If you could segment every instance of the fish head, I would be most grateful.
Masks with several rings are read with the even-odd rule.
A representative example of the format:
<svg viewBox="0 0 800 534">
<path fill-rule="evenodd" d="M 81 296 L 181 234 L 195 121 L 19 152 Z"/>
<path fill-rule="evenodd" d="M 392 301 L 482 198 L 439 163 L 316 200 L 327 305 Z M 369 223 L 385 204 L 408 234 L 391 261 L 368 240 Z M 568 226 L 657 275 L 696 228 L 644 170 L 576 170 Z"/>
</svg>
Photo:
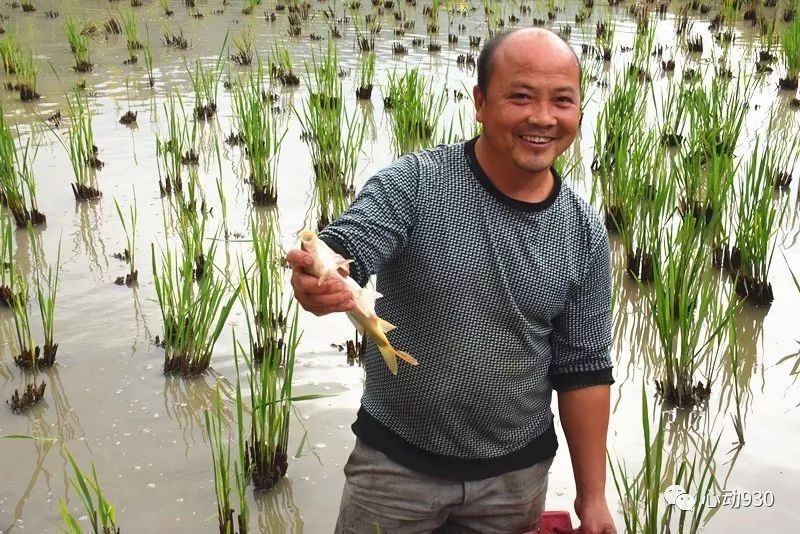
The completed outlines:
<svg viewBox="0 0 800 534">
<path fill-rule="evenodd" d="M 302 250 L 311 253 L 312 255 L 316 253 L 317 245 L 319 240 L 317 236 L 313 231 L 309 230 L 304 230 L 300 232 L 300 243 Z"/>
</svg>

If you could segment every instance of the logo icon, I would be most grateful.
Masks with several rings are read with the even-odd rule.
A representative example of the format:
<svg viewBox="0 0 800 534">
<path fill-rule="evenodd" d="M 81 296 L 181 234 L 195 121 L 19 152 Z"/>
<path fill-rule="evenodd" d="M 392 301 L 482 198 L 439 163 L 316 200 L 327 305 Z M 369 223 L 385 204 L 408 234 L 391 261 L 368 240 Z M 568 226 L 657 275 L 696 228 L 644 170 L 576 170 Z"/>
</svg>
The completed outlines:
<svg viewBox="0 0 800 534">
<path fill-rule="evenodd" d="M 692 511 L 696 503 L 696 499 L 687 493 L 685 489 L 680 485 L 675 484 L 667 487 L 663 494 L 663 496 L 668 506 L 675 506 L 682 511 Z"/>
</svg>

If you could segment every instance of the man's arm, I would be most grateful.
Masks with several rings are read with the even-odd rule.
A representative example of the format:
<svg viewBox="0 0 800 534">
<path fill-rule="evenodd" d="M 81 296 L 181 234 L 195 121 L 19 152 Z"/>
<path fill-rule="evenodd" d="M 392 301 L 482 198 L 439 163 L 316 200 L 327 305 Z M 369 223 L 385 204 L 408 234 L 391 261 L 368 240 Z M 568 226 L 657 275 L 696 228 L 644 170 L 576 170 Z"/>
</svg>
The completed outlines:
<svg viewBox="0 0 800 534">
<path fill-rule="evenodd" d="M 611 533 L 615 531 L 605 496 L 606 462 L 606 443 L 610 405 L 610 386 L 598 385 L 559 392 L 558 401 L 560 418 L 567 441 L 574 473 L 576 488 L 575 510 L 581 522 L 580 532 L 589 533 Z"/>
</svg>

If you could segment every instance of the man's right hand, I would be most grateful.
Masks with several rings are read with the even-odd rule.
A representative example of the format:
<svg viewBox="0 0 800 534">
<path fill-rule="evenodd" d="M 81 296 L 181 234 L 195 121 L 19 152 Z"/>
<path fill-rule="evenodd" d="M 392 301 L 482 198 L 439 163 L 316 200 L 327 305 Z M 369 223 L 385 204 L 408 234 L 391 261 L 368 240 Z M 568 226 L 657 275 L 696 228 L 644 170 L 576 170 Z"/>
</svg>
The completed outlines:
<svg viewBox="0 0 800 534">
<path fill-rule="evenodd" d="M 287 262 L 292 268 L 291 282 L 296 299 L 304 309 L 319 316 L 334 312 L 342 312 L 350 310 L 355 306 L 351 293 L 341 281 L 331 280 L 319 285 L 318 278 L 305 272 L 304 268 L 312 265 L 313 261 L 311 254 L 299 249 L 289 251 L 287 255 Z M 344 272 L 340 271 L 345 276 L 349 275 L 344 268 Z"/>
</svg>

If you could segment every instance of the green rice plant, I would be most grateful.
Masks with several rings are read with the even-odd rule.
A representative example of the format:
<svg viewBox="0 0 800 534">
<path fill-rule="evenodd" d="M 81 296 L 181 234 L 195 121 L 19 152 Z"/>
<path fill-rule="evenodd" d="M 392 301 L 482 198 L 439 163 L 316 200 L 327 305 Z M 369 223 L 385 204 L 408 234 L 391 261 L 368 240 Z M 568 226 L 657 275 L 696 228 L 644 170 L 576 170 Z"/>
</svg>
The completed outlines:
<svg viewBox="0 0 800 534">
<path fill-rule="evenodd" d="M 391 109 L 392 130 L 396 154 L 401 155 L 423 148 L 432 146 L 435 135 L 437 123 L 445 107 L 446 97 L 444 93 L 433 91 L 425 77 L 417 68 L 406 71 L 401 76 L 394 72 L 389 76 L 387 103 Z"/>
<path fill-rule="evenodd" d="M 689 113 L 689 146 L 700 152 L 703 164 L 713 149 L 717 154 L 733 156 L 744 125 L 744 120 L 755 89 L 755 78 L 740 72 L 736 82 L 732 83 L 720 76 L 712 77 L 711 84 L 708 90 L 698 85 L 686 94 L 686 102 Z"/>
<path fill-rule="evenodd" d="M 143 46 L 143 51 L 144 59 L 148 77 L 148 84 L 150 87 L 154 87 L 155 81 L 153 70 L 153 59 L 151 42 L 149 34 L 149 28 L 146 24 L 146 42 Z"/>
<path fill-rule="evenodd" d="M 142 49 L 143 47 L 142 43 L 139 41 L 136 15 L 134 10 L 124 10 L 120 12 L 120 16 L 124 33 L 126 37 L 126 45 L 131 57 L 135 57 L 135 51 Z"/>
<path fill-rule="evenodd" d="M 164 109 L 167 120 L 167 137 L 156 136 L 156 147 L 159 176 L 159 188 L 162 196 L 170 194 L 174 191 L 179 193 L 183 190 L 182 167 L 193 162 L 197 157 L 197 123 L 193 122 L 190 130 L 189 121 L 181 95 L 178 91 L 169 92 L 164 103 Z"/>
<path fill-rule="evenodd" d="M 17 67 L 19 59 L 22 54 L 21 50 L 15 39 L 14 35 L 10 33 L 7 33 L 0 37 L 0 60 L 2 60 L 3 67 L 5 74 L 15 74 L 17 71 Z"/>
<path fill-rule="evenodd" d="M 631 145 L 622 144 L 615 159 L 612 182 L 620 185 L 621 190 L 617 191 L 619 198 L 619 220 L 613 221 L 619 230 L 621 240 L 626 253 L 627 273 L 643 282 L 652 282 L 654 278 L 653 263 L 656 257 L 660 230 L 666 225 L 674 212 L 675 191 L 673 181 L 666 168 L 663 151 L 659 149 L 657 139 L 652 131 L 627 140 Z M 626 220 L 631 224 L 621 224 Z"/>
<path fill-rule="evenodd" d="M 0 103 L 0 201 L 6 205 L 11 213 L 18 227 L 25 228 L 29 224 L 37 225 L 46 222 L 46 218 L 38 209 L 36 197 L 36 186 L 32 171 L 34 159 L 38 153 L 38 146 L 31 151 L 31 137 L 27 139 L 24 147 L 17 148 L 12 131 L 5 120 L 3 107 Z M 16 137 L 20 137 L 18 129 Z"/>
<path fill-rule="evenodd" d="M 94 465 L 92 465 L 91 478 L 79 468 L 76 461 L 69 452 L 65 451 L 72 467 L 73 475 L 69 480 L 71 486 L 77 493 L 83 505 L 85 515 L 90 520 L 93 534 L 119 534 L 120 530 L 117 526 L 115 509 L 108 501 L 101 488 Z M 69 534 L 82 534 L 85 532 L 80 525 L 80 520 L 71 514 L 63 500 L 59 499 L 59 507 L 62 518 L 66 525 L 65 532 Z"/>
<path fill-rule="evenodd" d="M 62 144 L 67 148 L 75 181 L 71 184 L 75 200 L 88 200 L 96 198 L 102 195 L 97 186 L 96 175 L 92 170 L 102 167 L 103 163 L 97 158 L 97 148 L 94 142 L 92 119 L 87 99 L 77 87 L 72 93 L 65 95 L 70 122 L 68 132 L 68 145 L 59 138 Z"/>
<path fill-rule="evenodd" d="M 719 440 L 698 460 L 697 454 L 691 462 L 682 457 L 675 461 L 678 465 L 674 478 L 670 479 L 668 466 L 669 456 L 664 455 L 665 427 L 663 412 L 659 417 L 654 436 L 644 387 L 642 393 L 642 426 L 644 438 L 644 456 L 642 468 L 635 477 L 630 477 L 624 463 L 617 460 L 616 466 L 607 452 L 608 461 L 614 483 L 620 502 L 626 533 L 659 534 L 666 532 L 690 533 L 695 534 L 706 524 L 703 516 L 707 506 L 706 496 L 716 483 L 712 464 Z M 694 506 L 689 512 L 666 503 L 664 488 L 668 485 L 680 485 Z M 674 525 L 673 513 L 678 524 Z"/>
<path fill-rule="evenodd" d="M 126 240 L 126 248 L 124 252 L 124 256 L 130 265 L 129 272 L 125 277 L 118 278 L 116 282 L 119 286 L 123 283 L 128 286 L 135 284 L 138 280 L 138 273 L 135 262 L 135 246 L 136 228 L 138 220 L 138 213 L 136 195 L 134 187 L 133 192 L 133 201 L 129 208 L 129 217 L 128 222 L 115 197 L 114 200 L 114 205 L 125 234 Z"/>
<path fill-rule="evenodd" d="M 65 23 L 64 28 L 71 51 L 75 59 L 75 65 L 73 69 L 79 72 L 88 72 L 92 70 L 93 66 L 90 56 L 90 38 L 80 32 L 73 19 L 68 17 Z"/>
<path fill-rule="evenodd" d="M 283 307 L 284 297 L 284 271 L 281 265 L 283 256 L 280 246 L 280 239 L 275 215 L 268 215 L 269 219 L 266 229 L 259 230 L 255 222 L 251 221 L 251 233 L 255 259 L 250 269 L 245 270 L 243 263 L 240 259 L 240 296 L 245 313 L 254 363 L 260 364 L 266 355 L 280 349 L 285 340 L 287 322 Z"/>
<path fill-rule="evenodd" d="M 256 7 L 261 6 L 261 0 L 245 0 L 245 5 L 242 10 L 242 14 L 248 15 L 252 14 Z"/>
<path fill-rule="evenodd" d="M 173 15 L 174 15 L 174 11 L 170 8 L 169 4 L 169 0 L 159 0 L 159 5 L 161 9 L 165 16 L 169 17 Z"/>
<path fill-rule="evenodd" d="M 337 217 L 349 206 L 355 191 L 354 181 L 358 158 L 365 136 L 366 122 L 358 119 L 356 114 L 348 115 L 343 104 L 341 81 L 338 76 L 338 62 L 335 47 L 329 45 L 327 55 L 319 66 L 313 58 L 313 67 L 306 66 L 312 88 L 303 109 L 302 116 L 298 113 L 303 129 L 303 137 L 310 146 L 312 163 L 315 176 L 315 202 L 318 208 L 318 228 L 322 228 Z"/>
<path fill-rule="evenodd" d="M 187 71 L 192 85 L 195 97 L 194 115 L 196 119 L 207 120 L 211 118 L 216 114 L 217 106 L 217 94 L 219 82 L 223 72 L 222 65 L 222 60 L 228 37 L 226 33 L 221 50 L 214 65 L 209 66 L 205 66 L 198 57 L 195 61 L 194 71 L 185 65 Z"/>
<path fill-rule="evenodd" d="M 310 395 L 302 397 L 292 397 L 292 385 L 295 355 L 301 336 L 298 327 L 298 308 L 291 299 L 284 310 L 288 325 L 285 338 L 281 344 L 273 346 L 271 350 L 265 353 L 265 357 L 258 369 L 241 345 L 236 343 L 234 349 L 236 360 L 241 355 L 247 364 L 251 407 L 251 422 L 250 439 L 247 444 L 250 468 L 254 485 L 257 490 L 269 490 L 285 475 L 288 468 L 288 439 L 292 403 L 295 401 L 321 397 L 317 395 Z"/>
<path fill-rule="evenodd" d="M 602 21 L 598 21 L 596 25 L 596 46 L 598 50 L 598 59 L 601 59 L 607 62 L 611 60 L 613 53 L 613 47 L 616 25 L 612 18 L 606 18 Z"/>
<path fill-rule="evenodd" d="M 800 76 L 800 20 L 796 16 L 786 27 L 781 35 L 782 54 L 783 54 L 786 72 L 786 76 L 779 81 L 781 89 L 795 91 L 798 87 L 798 79 Z M 800 11 L 800 5 L 796 11 Z"/>
<path fill-rule="evenodd" d="M 10 308 L 13 306 L 14 295 L 10 287 L 10 282 L 13 256 L 12 241 L 13 230 L 10 222 L 5 215 L 0 214 L 0 303 Z"/>
<path fill-rule="evenodd" d="M 39 360 L 40 349 L 36 344 L 32 334 L 28 305 L 30 299 L 29 286 L 25 279 L 20 275 L 12 261 L 9 271 L 9 292 L 11 296 L 10 305 L 12 312 L 16 337 L 20 351 L 14 358 L 15 363 L 22 368 L 36 370 Z M 7 235 L 9 241 L 6 245 L 7 254 L 10 250 L 10 234 Z"/>
<path fill-rule="evenodd" d="M 710 381 L 705 384 L 696 378 L 696 372 L 704 362 L 706 349 L 725 327 L 728 319 L 740 307 L 730 298 L 727 303 L 722 303 L 712 287 L 710 273 L 706 266 L 708 254 L 705 244 L 705 227 L 693 218 L 687 217 L 676 227 L 668 227 L 663 230 L 653 267 L 655 283 L 651 292 L 647 296 L 652 321 L 657 333 L 663 359 L 660 379 L 656 381 L 657 391 L 667 403 L 679 406 L 691 406 L 703 402 L 710 393 Z"/>
<path fill-rule="evenodd" d="M 16 66 L 17 84 L 21 100 L 26 102 L 38 99 L 40 96 L 36 91 L 36 85 L 38 72 L 38 68 L 33 59 L 33 53 L 30 49 L 27 53 L 20 53 L 18 57 Z"/>
<path fill-rule="evenodd" d="M 300 82 L 299 77 L 294 73 L 291 55 L 287 47 L 281 43 L 275 42 L 273 45 L 270 57 L 270 76 L 280 81 L 283 86 L 298 86 Z"/>
<path fill-rule="evenodd" d="M 628 178 L 623 172 L 614 172 L 616 159 L 619 154 L 625 154 L 630 140 L 635 138 L 644 128 L 644 94 L 640 92 L 635 77 L 625 73 L 618 77 L 595 124 L 595 136 L 594 157 L 591 169 L 598 174 L 598 179 L 592 182 L 592 199 L 596 197 L 598 193 L 602 193 L 602 204 L 607 228 L 611 231 L 618 231 L 632 221 L 623 221 L 621 211 L 623 202 L 629 202 L 630 186 L 627 182 Z"/>
<path fill-rule="evenodd" d="M 736 413 L 731 415 L 734 428 L 736 432 L 739 448 L 745 444 L 744 431 L 744 421 L 741 408 L 742 402 L 742 393 L 739 381 L 740 372 L 744 372 L 740 367 L 739 346 L 737 342 L 736 327 L 732 316 L 728 322 L 728 353 L 732 379 L 733 379 L 733 387 Z"/>
<path fill-rule="evenodd" d="M 762 150 L 757 138 L 748 162 L 745 167 L 737 197 L 738 213 L 738 223 L 735 235 L 735 245 L 731 253 L 731 260 L 736 271 L 736 293 L 756 305 L 769 305 L 774 299 L 771 284 L 767 281 L 775 247 L 775 237 L 786 209 L 786 203 L 778 204 L 773 200 L 773 182 L 772 173 L 776 167 L 776 152 L 769 144 Z"/>
<path fill-rule="evenodd" d="M 59 343 L 54 342 L 54 315 L 57 296 L 60 267 L 61 243 L 59 239 L 57 258 L 55 268 L 48 266 L 47 276 L 44 285 L 38 271 L 36 275 L 36 290 L 42 325 L 44 341 L 43 355 L 39 358 L 39 346 L 35 350 L 37 362 L 36 367 L 51 368 L 55 361 Z M 32 229 L 29 225 L 28 230 L 31 243 L 37 243 Z"/>
<path fill-rule="evenodd" d="M 234 39 L 234 45 L 236 48 L 236 53 L 229 56 L 234 63 L 244 66 L 251 65 L 255 54 L 254 39 L 251 29 L 247 28 L 243 33 Z"/>
<path fill-rule="evenodd" d="M 265 103 L 264 83 L 265 79 L 263 65 L 259 62 L 258 67 L 250 72 L 248 80 L 241 80 L 235 87 L 233 93 L 234 112 L 239 131 L 244 143 L 250 171 L 250 182 L 252 189 L 252 199 L 255 205 L 274 205 L 277 201 L 277 175 L 280 152 L 280 148 L 287 131 L 287 127 L 280 128 L 269 103 Z"/>
<path fill-rule="evenodd" d="M 661 144 L 674 148 L 681 146 L 684 140 L 684 123 L 687 113 L 687 96 L 690 92 L 679 82 L 669 79 L 666 91 L 656 91 L 655 85 L 651 86 L 652 101 L 657 115 L 662 118 L 659 127 Z"/>
<path fill-rule="evenodd" d="M 235 511 L 231 506 L 231 487 L 230 442 L 223 437 L 223 416 L 221 396 L 217 385 L 215 402 L 212 410 L 205 410 L 204 414 L 206 430 L 211 450 L 214 469 L 214 485 L 217 502 L 217 511 L 219 534 L 246 534 L 248 526 L 248 510 L 246 501 L 245 490 L 247 482 L 246 474 L 247 466 L 242 463 L 241 429 L 240 433 L 240 460 L 234 462 L 234 475 L 236 480 L 237 494 L 239 498 L 240 510 L 235 523 L 234 518 Z M 238 418 L 240 428 L 243 423 L 240 408 Z"/>
<path fill-rule="evenodd" d="M 371 97 L 375 73 L 375 69 L 376 55 L 374 51 L 371 51 L 366 54 L 362 55 L 361 61 L 359 67 L 359 84 L 356 90 L 356 95 L 359 100 L 369 100 Z"/>
<path fill-rule="evenodd" d="M 161 311 L 164 333 L 162 345 L 165 352 L 164 374 L 198 375 L 209 367 L 215 343 L 219 336 L 239 291 L 238 287 L 226 301 L 227 282 L 212 275 L 213 264 L 217 240 L 212 240 L 204 255 L 205 267 L 196 290 L 194 286 L 196 256 L 186 253 L 177 261 L 171 251 L 162 252 L 160 269 L 156 263 L 155 246 L 151 244 L 152 269 L 158 301 Z"/>
</svg>

